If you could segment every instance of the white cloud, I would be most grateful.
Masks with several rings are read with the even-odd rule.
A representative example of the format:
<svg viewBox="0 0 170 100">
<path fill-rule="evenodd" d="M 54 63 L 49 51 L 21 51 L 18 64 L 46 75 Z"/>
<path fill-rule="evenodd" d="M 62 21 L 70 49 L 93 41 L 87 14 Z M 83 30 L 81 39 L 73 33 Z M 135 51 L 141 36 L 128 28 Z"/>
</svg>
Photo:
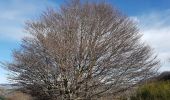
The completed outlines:
<svg viewBox="0 0 170 100">
<path fill-rule="evenodd" d="M 28 35 L 24 31 L 23 33 L 24 22 L 28 20 L 33 19 L 40 15 L 46 8 L 46 7 L 50 6 L 57 7 L 57 4 L 53 4 L 50 0 L 27 0 L 29 1 L 21 0 L 11 0 L 10 2 L 8 1 L 0 1 L 0 13 L 1 11 L 0 20 L 0 39 L 11 39 L 17 41 L 24 37 Z"/>
<path fill-rule="evenodd" d="M 0 76 L 0 84 L 3 84 L 8 83 L 7 78 L 6 80 L 6 76 Z"/>
<path fill-rule="evenodd" d="M 154 50 L 158 55 L 158 59 L 159 57 L 162 62 L 162 68 L 161 66 L 160 71 L 165 71 L 170 70 L 170 64 L 168 64 L 167 59 L 170 58 L 170 10 L 164 10 L 166 11 L 156 12 L 151 12 L 150 14 L 146 14 L 139 16 L 133 18 L 137 18 L 137 20 L 139 23 L 140 29 L 141 29 L 140 31 L 143 35 L 142 40 L 151 45 L 152 48 L 154 48 Z"/>
<path fill-rule="evenodd" d="M 0 0 L 0 13 L 1 11 L 0 18 L 0 51 L 1 55 L 0 60 L 10 60 L 11 53 L 8 51 L 11 51 L 12 48 L 17 47 L 17 43 L 19 43 L 22 38 L 29 35 L 27 33 L 23 32 L 24 28 L 24 22 L 31 19 L 35 19 L 38 16 L 49 6 L 55 7 L 59 6 L 57 4 L 52 1 L 54 0 Z M 0 68 L 0 83 L 8 83 L 6 74 L 4 70 Z"/>
<path fill-rule="evenodd" d="M 0 74 L 0 84 L 7 83 L 8 83 L 7 76 L 7 71 L 1 68 L 0 69 L 1 73 Z"/>
</svg>

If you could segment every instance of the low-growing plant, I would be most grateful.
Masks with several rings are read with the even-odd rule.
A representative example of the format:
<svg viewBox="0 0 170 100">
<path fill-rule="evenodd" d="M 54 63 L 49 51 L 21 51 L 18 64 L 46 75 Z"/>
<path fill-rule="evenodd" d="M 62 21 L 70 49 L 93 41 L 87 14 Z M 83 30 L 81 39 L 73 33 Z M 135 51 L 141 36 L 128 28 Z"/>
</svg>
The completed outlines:
<svg viewBox="0 0 170 100">
<path fill-rule="evenodd" d="M 131 96 L 130 99 L 131 100 L 170 100 L 170 81 L 163 81 L 161 82 L 154 82 L 146 84 L 138 88 L 135 94 L 136 95 Z"/>
<path fill-rule="evenodd" d="M 6 100 L 5 97 L 1 96 L 0 95 L 0 100 Z"/>
</svg>

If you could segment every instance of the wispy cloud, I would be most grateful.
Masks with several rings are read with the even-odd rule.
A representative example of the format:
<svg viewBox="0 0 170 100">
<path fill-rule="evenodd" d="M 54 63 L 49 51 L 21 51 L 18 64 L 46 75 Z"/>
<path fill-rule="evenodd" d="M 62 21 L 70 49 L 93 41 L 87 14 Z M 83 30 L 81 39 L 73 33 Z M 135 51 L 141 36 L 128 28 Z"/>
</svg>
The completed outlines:
<svg viewBox="0 0 170 100">
<path fill-rule="evenodd" d="M 24 31 L 23 33 L 24 26 L 24 22 L 31 19 L 35 19 L 48 7 L 58 7 L 57 0 L 0 0 L 0 13 L 1 11 L 0 18 L 0 61 L 10 61 L 11 59 L 11 54 L 12 50 L 17 48 L 19 43 L 22 38 L 28 35 Z M 0 83 L 7 83 L 6 75 L 6 71 L 4 71 L 1 67 L 0 70 Z M 57 2 L 54 2 L 55 1 Z"/>
<path fill-rule="evenodd" d="M 170 10 L 166 10 L 162 11 L 157 11 L 145 14 L 144 14 L 140 16 L 135 17 L 139 24 L 141 30 L 140 31 L 143 35 L 142 40 L 143 40 L 147 43 L 151 45 L 152 48 L 154 48 L 154 51 L 158 54 L 158 58 L 160 58 L 162 62 L 162 66 L 160 70 L 161 71 L 165 71 L 170 70 L 170 66 L 167 60 L 170 56 Z"/>
<path fill-rule="evenodd" d="M 0 80 L 1 80 L 0 84 L 3 84 L 8 83 L 8 79 L 7 81 L 6 76 L 0 76 Z"/>
<path fill-rule="evenodd" d="M 23 32 L 24 22 L 27 20 L 36 18 L 40 14 L 46 9 L 46 7 L 50 6 L 57 7 L 57 4 L 55 4 L 50 0 L 7 0 L 4 2 L 0 1 L 0 13 L 1 11 L 0 20 L 0 39 L 10 39 L 18 41 L 19 40 L 25 36 L 28 35 Z"/>
</svg>

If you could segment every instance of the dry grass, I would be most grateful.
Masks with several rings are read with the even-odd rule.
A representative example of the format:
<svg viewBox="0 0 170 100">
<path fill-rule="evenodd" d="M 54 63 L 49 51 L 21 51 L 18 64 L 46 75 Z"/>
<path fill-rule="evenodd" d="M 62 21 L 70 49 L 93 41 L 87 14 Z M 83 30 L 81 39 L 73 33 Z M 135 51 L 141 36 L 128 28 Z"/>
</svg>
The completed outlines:
<svg viewBox="0 0 170 100">
<path fill-rule="evenodd" d="M 12 93 L 6 96 L 7 100 L 32 100 L 32 97 L 31 96 L 21 92 L 16 92 Z"/>
<path fill-rule="evenodd" d="M 0 95 L 3 95 L 4 91 L 3 89 L 0 89 Z"/>
</svg>

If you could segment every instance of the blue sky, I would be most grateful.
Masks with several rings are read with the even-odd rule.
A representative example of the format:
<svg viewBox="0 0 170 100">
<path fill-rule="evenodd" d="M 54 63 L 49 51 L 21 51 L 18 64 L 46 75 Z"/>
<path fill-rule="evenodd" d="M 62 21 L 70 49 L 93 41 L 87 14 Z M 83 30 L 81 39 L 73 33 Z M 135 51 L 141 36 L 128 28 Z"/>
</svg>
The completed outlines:
<svg viewBox="0 0 170 100">
<path fill-rule="evenodd" d="M 143 41 L 149 44 L 153 48 L 155 53 L 158 54 L 158 58 L 160 58 L 162 62 L 162 66 L 159 71 L 166 71 L 170 70 L 170 66 L 168 62 L 167 61 L 168 57 L 170 57 L 170 0 L 106 0 L 106 1 L 122 11 L 123 13 L 127 15 L 133 19 L 137 22 L 140 29 L 140 33 L 143 34 L 142 41 Z M 12 61 L 12 57 L 11 56 L 12 50 L 19 48 L 20 43 L 22 38 L 28 35 L 24 31 L 24 22 L 31 19 L 35 19 L 48 7 L 54 7 L 56 8 L 66 0 L 0 0 L 0 13 L 1 11 L 0 18 L 0 61 L 4 62 L 7 61 Z M 6 76 L 7 78 L 7 72 L 0 68 L 0 83 L 6 83 L 7 81 Z"/>
</svg>

